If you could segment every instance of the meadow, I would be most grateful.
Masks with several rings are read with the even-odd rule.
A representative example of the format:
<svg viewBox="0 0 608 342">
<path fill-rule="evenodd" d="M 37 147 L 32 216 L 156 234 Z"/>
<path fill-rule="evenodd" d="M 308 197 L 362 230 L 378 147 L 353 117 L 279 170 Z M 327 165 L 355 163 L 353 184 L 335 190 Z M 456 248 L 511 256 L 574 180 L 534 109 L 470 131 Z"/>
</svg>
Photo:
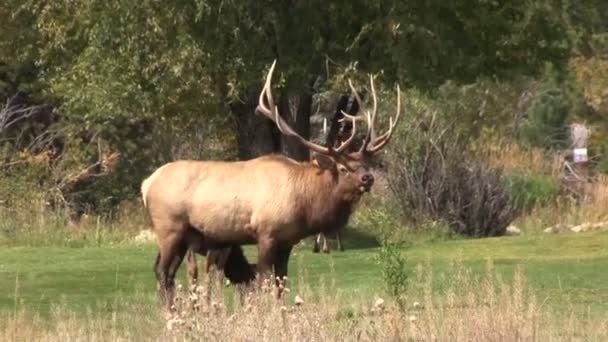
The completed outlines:
<svg viewBox="0 0 608 342">
<path fill-rule="evenodd" d="M 220 337 L 212 334 L 226 334 L 242 340 L 254 333 L 267 339 L 282 338 L 321 340 L 355 339 L 355 332 L 359 331 L 358 339 L 371 340 L 398 334 L 398 339 L 429 340 L 469 340 L 474 337 L 489 340 L 602 340 L 608 337 L 608 232 L 597 231 L 577 234 L 536 234 L 472 240 L 456 239 L 434 241 L 422 240 L 400 245 L 399 254 L 405 262 L 407 289 L 396 298 L 388 293 L 383 277 L 380 256 L 381 247 L 347 239 L 344 252 L 333 251 L 329 254 L 312 254 L 309 242 L 296 249 L 290 261 L 288 296 L 281 303 L 260 293 L 251 297 L 263 304 L 256 305 L 257 314 L 246 311 L 250 306 L 237 304 L 234 288 L 227 285 L 221 295 L 216 293 L 213 304 L 221 306 L 221 313 L 210 315 L 186 311 L 185 316 L 197 317 L 190 325 L 181 321 L 185 328 L 169 330 L 159 310 L 152 264 L 157 249 L 154 244 L 117 243 L 83 247 L 4 247 L 0 252 L 0 330 L 4 340 L 81 340 L 151 340 L 195 340 Z M 237 335 L 229 325 L 240 314 L 242 322 L 250 325 Z M 301 327 L 287 326 L 286 311 L 297 322 L 303 322 Z M 187 287 L 182 267 L 177 281 Z M 245 252 L 255 261 L 255 249 L 248 247 Z M 296 307 L 293 299 L 297 294 L 305 303 Z M 305 322 L 321 325 L 306 332 Z M 463 307 L 471 312 L 462 316 Z"/>
</svg>

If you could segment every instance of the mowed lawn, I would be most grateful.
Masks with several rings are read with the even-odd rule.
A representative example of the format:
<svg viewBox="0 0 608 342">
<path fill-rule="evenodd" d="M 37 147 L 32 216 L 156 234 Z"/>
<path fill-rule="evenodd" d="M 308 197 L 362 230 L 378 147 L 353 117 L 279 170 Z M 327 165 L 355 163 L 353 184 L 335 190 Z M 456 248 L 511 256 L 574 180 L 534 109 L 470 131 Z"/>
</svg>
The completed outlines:
<svg viewBox="0 0 608 342">
<path fill-rule="evenodd" d="M 608 311 L 608 231 L 576 234 L 536 235 L 470 240 L 455 240 L 415 243 L 402 249 L 411 269 L 420 264 L 432 267 L 434 288 L 441 289 L 443 275 L 449 273 L 451 261 L 461 260 L 476 273 L 484 274 L 488 258 L 493 261 L 496 271 L 508 281 L 517 267 L 521 267 L 527 283 L 538 295 L 539 302 L 566 314 L 572 311 L 603 315 Z M 86 309 L 107 310 L 136 298 L 156 301 L 156 286 L 152 266 L 157 250 L 154 244 L 74 248 L 56 247 L 13 247 L 0 249 L 0 311 L 22 309 L 39 312 L 44 315 L 55 304 L 64 305 L 77 311 Z M 314 291 L 323 286 L 333 286 L 342 298 L 372 298 L 377 295 L 383 295 L 383 284 L 377 258 L 379 248 L 350 248 L 347 242 L 345 252 L 333 251 L 329 254 L 313 254 L 308 245 L 295 250 L 290 261 L 289 272 L 291 295 L 298 291 L 298 281 L 303 281 Z M 178 281 L 185 285 L 184 267 L 181 267 Z M 255 249 L 248 247 L 247 253 L 254 261 Z"/>
</svg>

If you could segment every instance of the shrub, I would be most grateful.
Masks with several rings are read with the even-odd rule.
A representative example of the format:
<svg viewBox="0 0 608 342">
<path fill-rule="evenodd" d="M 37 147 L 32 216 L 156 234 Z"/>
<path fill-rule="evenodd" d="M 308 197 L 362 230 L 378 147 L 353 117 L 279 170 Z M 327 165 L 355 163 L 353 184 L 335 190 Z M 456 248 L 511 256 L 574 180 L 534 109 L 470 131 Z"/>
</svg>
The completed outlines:
<svg viewBox="0 0 608 342">
<path fill-rule="evenodd" d="M 381 275 L 388 294 L 394 298 L 400 306 L 402 306 L 405 293 L 408 286 L 407 282 L 409 274 L 409 269 L 407 266 L 405 258 L 402 253 L 400 246 L 394 243 L 384 243 L 379 252 L 378 257 L 378 263 L 381 269 Z"/>
<path fill-rule="evenodd" d="M 417 121 L 404 133 L 405 139 L 392 150 L 393 157 L 389 166 L 389 184 L 400 206 L 402 215 L 407 219 L 418 225 L 430 221 L 446 221 L 453 232 L 477 237 L 502 235 L 516 215 L 517 211 L 504 178 L 502 169 L 492 167 L 474 158 L 467 157 L 468 142 L 450 124 L 435 115 L 429 115 Z"/>
<path fill-rule="evenodd" d="M 352 222 L 354 226 L 359 227 L 365 232 L 373 235 L 380 240 L 399 240 L 399 236 L 395 234 L 395 227 L 399 227 L 398 217 L 388 203 L 378 201 L 372 205 L 359 208 L 354 212 Z"/>
<path fill-rule="evenodd" d="M 516 218 L 517 210 L 513 203 L 511 194 L 505 183 L 502 169 L 488 167 L 481 163 L 477 163 L 471 167 L 461 166 L 450 170 L 451 177 L 446 196 L 446 208 L 442 208 L 445 212 L 441 214 L 449 223 L 453 231 L 459 234 L 476 237 L 493 236 L 499 236 L 504 234 L 508 225 Z"/>
<path fill-rule="evenodd" d="M 516 172 L 507 176 L 511 193 L 513 197 L 514 204 L 519 210 L 528 211 L 537 206 L 541 206 L 546 205 L 556 200 L 560 193 L 561 187 L 557 179 L 547 176 L 539 174 L 526 174 L 522 172 Z"/>
</svg>

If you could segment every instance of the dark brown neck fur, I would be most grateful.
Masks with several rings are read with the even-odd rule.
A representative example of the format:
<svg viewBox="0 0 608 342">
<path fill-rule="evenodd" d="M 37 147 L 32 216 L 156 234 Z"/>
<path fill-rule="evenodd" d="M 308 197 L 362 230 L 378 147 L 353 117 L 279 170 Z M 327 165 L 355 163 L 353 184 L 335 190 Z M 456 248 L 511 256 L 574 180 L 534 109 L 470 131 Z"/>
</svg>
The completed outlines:
<svg viewBox="0 0 608 342">
<path fill-rule="evenodd" d="M 307 189 L 300 189 L 305 200 L 301 203 L 304 215 L 304 224 L 306 227 L 306 235 L 311 235 L 323 232 L 334 231 L 345 226 L 347 224 L 355 204 L 358 195 L 351 195 L 343 193 L 338 186 L 338 175 L 329 170 L 323 170 L 313 163 L 301 163 L 300 174 L 304 181 L 300 184 L 306 184 Z"/>
</svg>

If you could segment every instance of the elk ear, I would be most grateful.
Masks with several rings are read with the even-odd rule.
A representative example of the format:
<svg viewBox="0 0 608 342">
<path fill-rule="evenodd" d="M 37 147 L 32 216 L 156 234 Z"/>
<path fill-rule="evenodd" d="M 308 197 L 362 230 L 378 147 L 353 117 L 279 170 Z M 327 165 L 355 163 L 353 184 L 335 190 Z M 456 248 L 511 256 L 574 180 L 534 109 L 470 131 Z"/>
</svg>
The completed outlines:
<svg viewBox="0 0 608 342">
<path fill-rule="evenodd" d="M 330 169 L 335 169 L 336 165 L 336 164 L 335 160 L 331 157 L 323 154 L 318 153 L 314 153 L 312 157 L 316 162 L 319 166 L 319 167 L 323 169 L 327 169 L 332 170 Z"/>
</svg>

